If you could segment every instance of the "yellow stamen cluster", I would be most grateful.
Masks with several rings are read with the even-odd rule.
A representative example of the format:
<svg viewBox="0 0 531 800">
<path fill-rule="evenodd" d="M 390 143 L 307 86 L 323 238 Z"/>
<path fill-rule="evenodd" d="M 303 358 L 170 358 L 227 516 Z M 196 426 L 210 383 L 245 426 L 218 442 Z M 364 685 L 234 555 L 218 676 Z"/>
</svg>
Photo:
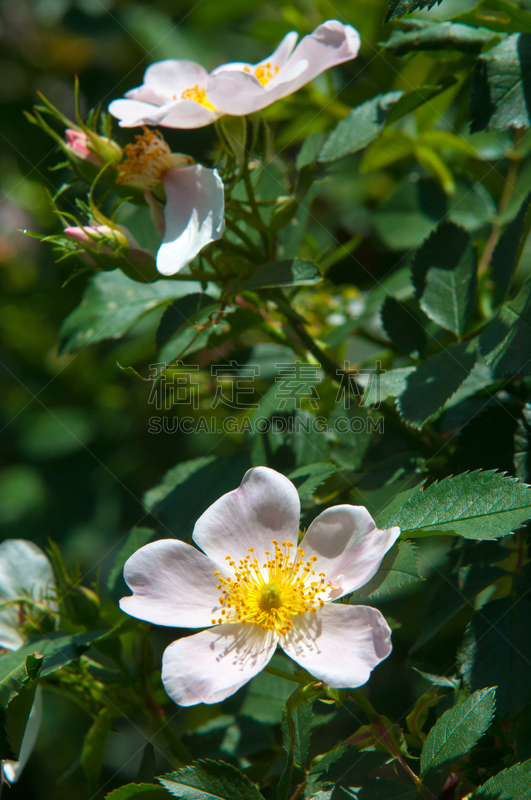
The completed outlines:
<svg viewBox="0 0 531 800">
<path fill-rule="evenodd" d="M 208 109 L 214 111 L 218 110 L 208 101 L 206 96 L 206 92 L 204 88 L 196 84 L 196 85 L 183 91 L 180 97 L 185 100 L 192 100 L 199 103 Z"/>
<path fill-rule="evenodd" d="M 225 557 L 234 571 L 234 578 L 223 578 L 218 571 L 213 574 L 219 581 L 221 616 L 217 619 L 212 619 L 212 624 L 231 623 L 253 624 L 265 631 L 274 631 L 281 635 L 286 635 L 292 627 L 291 617 L 310 611 L 315 612 L 324 605 L 323 596 L 327 588 L 324 573 L 315 574 L 314 566 L 317 557 L 313 556 L 305 560 L 304 552 L 298 547 L 293 555 L 294 544 L 286 541 L 280 546 L 277 540 L 273 540 L 274 551 L 265 551 L 265 563 L 260 564 L 253 548 L 249 548 L 249 554 L 237 563 L 229 556 Z"/>
<path fill-rule="evenodd" d="M 118 167 L 120 171 L 117 183 L 135 186 L 145 190 L 152 190 L 161 182 L 162 174 L 174 166 L 171 150 L 158 131 L 154 131 L 144 128 L 144 134 L 135 136 L 135 143 L 126 145 L 124 149 L 125 157 Z"/>
<path fill-rule="evenodd" d="M 279 65 L 272 66 L 270 62 L 265 63 L 267 64 L 257 66 L 254 71 L 254 74 L 262 86 L 264 86 L 278 73 L 279 69 Z M 244 71 L 250 73 L 251 71 L 249 67 L 244 67 Z"/>
</svg>

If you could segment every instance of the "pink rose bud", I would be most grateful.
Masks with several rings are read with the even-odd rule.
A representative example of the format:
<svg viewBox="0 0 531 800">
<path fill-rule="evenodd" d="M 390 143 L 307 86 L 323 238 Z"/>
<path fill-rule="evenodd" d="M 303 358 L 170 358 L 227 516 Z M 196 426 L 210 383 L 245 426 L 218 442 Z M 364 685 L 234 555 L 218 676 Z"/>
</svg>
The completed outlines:
<svg viewBox="0 0 531 800">
<path fill-rule="evenodd" d="M 86 134 L 82 131 L 71 129 L 65 129 L 65 136 L 67 148 L 71 150 L 73 154 L 80 158 L 91 162 L 98 166 L 102 165 L 103 162 L 99 156 L 89 150 L 88 145 L 89 140 Z"/>
</svg>

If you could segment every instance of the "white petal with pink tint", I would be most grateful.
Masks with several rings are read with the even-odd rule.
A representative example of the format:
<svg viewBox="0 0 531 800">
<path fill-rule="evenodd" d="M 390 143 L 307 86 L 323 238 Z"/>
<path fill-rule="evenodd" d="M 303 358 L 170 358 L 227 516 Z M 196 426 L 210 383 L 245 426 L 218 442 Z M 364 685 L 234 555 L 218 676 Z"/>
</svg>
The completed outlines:
<svg viewBox="0 0 531 800">
<path fill-rule="evenodd" d="M 207 85 L 207 95 L 214 106 L 222 112 L 237 115 L 243 115 L 255 112 L 269 105 L 276 100 L 294 92 L 326 70 L 357 56 L 360 45 L 360 37 L 355 29 L 336 20 L 329 20 L 316 28 L 312 34 L 303 38 L 283 63 L 275 62 L 275 55 L 284 58 L 294 40 L 284 40 L 272 56 L 255 65 L 222 65 L 211 73 Z M 255 74 L 259 74 L 265 65 L 268 69 L 268 81 L 263 85 Z"/>
<path fill-rule="evenodd" d="M 273 656 L 277 645 L 277 638 L 269 632 L 265 632 L 253 625 L 224 624 L 174 642 L 165 650 L 163 658 L 162 679 L 167 693 L 178 705 L 189 706 L 202 702 L 209 704 L 219 702 L 231 695 L 264 668 Z"/>
<path fill-rule="evenodd" d="M 391 632 L 382 614 L 376 609 L 366 606 L 354 606 L 335 604 L 328 604 L 317 613 L 309 612 L 294 620 L 293 626 L 289 634 L 280 641 L 280 645 L 289 656 L 314 676 L 335 688 L 353 688 L 363 685 L 369 678 L 372 669 L 389 655 L 392 649 L 390 640 Z"/>
<path fill-rule="evenodd" d="M 219 563 L 225 563 L 225 556 L 230 555 L 236 562 L 248 555 L 249 548 L 254 547 L 258 558 L 262 560 L 264 550 L 273 551 L 272 540 L 297 542 L 300 513 L 300 502 L 297 490 L 291 481 L 279 473 L 267 467 L 258 467 L 247 471 L 239 488 L 224 495 L 208 508 L 196 523 L 192 538 L 211 558 Z"/>
<path fill-rule="evenodd" d="M 172 275 L 177 273 L 197 255 L 203 247 L 222 236 L 224 231 L 224 190 L 222 181 L 217 171 L 198 165 L 188 167 L 171 169 L 164 173 L 162 182 L 166 193 L 167 201 L 164 211 L 165 229 L 163 241 L 157 253 L 157 270 L 164 275 Z"/>
<path fill-rule="evenodd" d="M 124 570 L 124 579 L 134 594 L 121 600 L 120 605 L 123 611 L 133 616 L 159 625 L 197 628 L 211 625 L 213 614 L 218 612 L 220 591 L 216 589 L 217 581 L 213 574 L 218 570 L 224 574 L 224 565 L 219 566 L 197 549 L 179 540 L 165 539 L 148 544 L 137 551 L 127 561 Z"/>
<path fill-rule="evenodd" d="M 367 509 L 361 506 L 340 505 L 325 510 L 310 525 L 301 543 L 302 548 L 306 556 L 317 556 L 318 560 L 316 567 L 316 572 L 325 571 L 327 580 L 340 589 L 331 596 L 336 598 L 360 588 L 374 576 L 384 556 L 400 535 L 400 529 L 396 527 L 386 530 L 379 530 Z"/>
</svg>

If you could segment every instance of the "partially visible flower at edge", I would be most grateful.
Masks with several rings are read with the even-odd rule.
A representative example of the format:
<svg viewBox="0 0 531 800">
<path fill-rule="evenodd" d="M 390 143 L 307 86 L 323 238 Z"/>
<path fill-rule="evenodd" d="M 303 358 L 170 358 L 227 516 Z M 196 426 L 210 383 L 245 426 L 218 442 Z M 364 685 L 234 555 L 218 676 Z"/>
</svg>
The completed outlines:
<svg viewBox="0 0 531 800">
<path fill-rule="evenodd" d="M 113 101 L 109 106 L 109 112 L 120 120 L 121 127 L 133 127 L 145 124 L 181 128 L 196 128 L 210 124 L 224 114 L 240 116 L 255 112 L 294 92 L 326 70 L 356 57 L 360 47 L 360 36 L 355 29 L 336 20 L 328 20 L 296 44 L 298 36 L 296 32 L 288 33 L 271 56 L 255 64 L 236 62 L 221 65 L 208 74 L 204 68 L 192 61 L 171 59 L 155 63 L 146 70 L 143 85 L 127 92 L 124 98 Z"/>
<path fill-rule="evenodd" d="M 224 231 L 224 186 L 217 170 L 190 163 L 192 159 L 188 156 L 173 153 L 157 131 L 145 130 L 143 135 L 137 135 L 135 144 L 126 145 L 125 158 L 117 167 L 121 173 L 117 182 L 142 188 L 151 210 L 155 225 L 164 239 L 156 255 L 156 269 L 163 275 L 174 275 L 185 266 L 209 243 L 220 238 Z M 152 192 L 160 183 L 163 187 L 166 195 L 166 202 L 163 208 Z"/>
<path fill-rule="evenodd" d="M 385 554 L 399 536 L 399 529 L 379 530 L 366 508 L 343 504 L 326 510 L 313 521 L 297 548 L 301 504 L 295 487 L 286 477 L 266 467 L 249 469 L 239 488 L 221 497 L 198 519 L 192 537 L 202 551 L 179 540 L 165 539 L 143 546 L 126 563 L 123 576 L 134 595 L 121 599 L 120 606 L 127 614 L 159 625 L 207 629 L 171 643 L 163 655 L 162 679 L 167 692 L 178 705 L 219 702 L 233 694 L 267 665 L 279 644 L 286 654 L 316 677 L 334 688 L 354 688 L 365 684 L 373 668 L 391 653 L 390 630 L 381 612 L 368 606 L 337 604 L 330 602 L 362 587 L 374 576 Z"/>
<path fill-rule="evenodd" d="M 0 603 L 27 596 L 38 602 L 53 607 L 55 591 L 55 582 L 51 565 L 41 549 L 30 541 L 9 538 L 0 544 Z M 32 751 L 39 731 L 42 715 L 42 691 L 37 687 L 34 703 L 28 719 L 19 755 L 19 761 L 4 760 L 0 763 L 4 776 L 9 783 L 16 782 Z M 0 608 L 0 648 L 11 651 L 19 649 L 24 643 L 18 606 L 13 605 Z"/>
</svg>

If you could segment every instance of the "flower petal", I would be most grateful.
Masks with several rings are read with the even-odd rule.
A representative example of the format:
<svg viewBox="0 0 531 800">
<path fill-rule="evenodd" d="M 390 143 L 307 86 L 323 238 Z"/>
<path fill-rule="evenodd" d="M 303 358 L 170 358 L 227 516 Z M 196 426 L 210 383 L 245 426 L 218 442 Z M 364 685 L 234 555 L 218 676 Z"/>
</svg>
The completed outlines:
<svg viewBox="0 0 531 800">
<path fill-rule="evenodd" d="M 302 39 L 283 65 L 275 64 L 272 57 L 270 61 L 273 72 L 278 65 L 279 69 L 269 82 L 262 86 L 251 72 L 235 70 L 232 66 L 226 71 L 222 65 L 210 75 L 207 85 L 207 95 L 216 108 L 225 113 L 236 115 L 244 115 L 262 109 L 276 100 L 296 91 L 327 69 L 356 57 L 360 46 L 360 37 L 355 29 L 336 20 L 329 20 L 316 28 L 314 32 Z"/>
<path fill-rule="evenodd" d="M 124 568 L 124 579 L 135 594 L 121 599 L 120 606 L 124 612 L 143 620 L 167 626 L 199 628 L 211 625 L 213 614 L 219 610 L 218 600 L 220 593 L 216 588 L 217 580 L 213 573 L 218 570 L 224 575 L 224 566 L 220 567 L 195 548 L 179 540 L 163 539 L 146 545 L 134 553 L 127 561 Z"/>
<path fill-rule="evenodd" d="M 145 71 L 143 86 L 128 92 L 126 96 L 132 96 L 135 91 L 135 98 L 142 100 L 146 98 L 138 96 L 138 92 L 146 87 L 161 97 L 163 103 L 181 98 L 182 92 L 195 87 L 205 87 L 208 77 L 207 71 L 199 64 L 190 60 L 182 59 L 167 59 L 150 65 Z"/>
<path fill-rule="evenodd" d="M 284 37 L 274 52 L 267 58 L 256 64 L 252 64 L 245 62 L 232 62 L 221 65 L 213 70 L 209 75 L 214 76 L 221 72 L 232 71 L 241 71 L 247 68 L 253 72 L 256 67 L 270 63 L 281 67 L 285 64 L 292 52 L 296 44 L 298 37 L 297 32 L 288 32 Z"/>
<path fill-rule="evenodd" d="M 219 563 L 226 563 L 225 559 L 228 554 L 236 561 L 247 556 L 250 547 L 254 547 L 256 555 L 260 560 L 265 550 L 272 550 L 272 540 L 290 540 L 296 544 L 298 534 L 300 514 L 300 500 L 296 489 L 291 481 L 276 471 L 266 467 L 257 467 L 247 471 L 239 488 L 222 496 L 206 510 L 196 523 L 192 538 L 211 558 Z"/>
<path fill-rule="evenodd" d="M 379 530 L 367 509 L 361 506 L 339 505 L 324 511 L 312 522 L 300 545 L 306 557 L 315 555 L 319 558 L 314 570 L 326 573 L 326 579 L 333 583 L 340 582 L 340 592 L 333 595 L 334 599 L 359 588 L 369 581 L 375 574 L 385 554 L 394 543 L 400 534 L 400 529 L 396 527 L 386 530 Z"/>
<path fill-rule="evenodd" d="M 265 632 L 255 625 L 244 626 L 237 623 L 220 625 L 174 642 L 165 650 L 163 658 L 162 679 L 167 693 L 179 705 L 188 706 L 203 703 L 211 704 L 219 702 L 233 694 L 267 665 L 274 653 L 277 645 L 277 637 L 271 632 Z"/>
<path fill-rule="evenodd" d="M 38 686 L 36 690 L 34 701 L 27 722 L 20 749 L 18 761 L 5 760 L 0 763 L 0 770 L 3 766 L 4 776 L 9 783 L 13 783 L 17 781 L 32 752 L 37 739 L 42 719 L 43 708 L 42 697 L 42 689 Z"/>
<path fill-rule="evenodd" d="M 55 582 L 51 565 L 48 559 L 40 548 L 32 542 L 20 539 L 8 539 L 0 544 L 0 602 L 20 597 L 26 593 L 39 602 L 45 601 L 53 609 L 55 602 L 49 600 L 55 596 Z M 23 644 L 23 638 L 19 631 L 18 608 L 8 606 L 0 611 L 0 647 L 11 650 L 16 650 Z"/>
<path fill-rule="evenodd" d="M 165 220 L 165 236 L 157 254 L 157 270 L 165 275 L 172 275 L 178 272 L 196 256 L 202 248 L 212 241 L 220 238 L 224 231 L 224 190 L 222 181 L 217 171 L 198 165 L 188 167 L 171 169 L 164 173 L 163 184 L 167 198 L 164 214 Z"/>
<path fill-rule="evenodd" d="M 161 106 L 135 99 L 119 99 L 109 103 L 108 112 L 119 120 L 120 127 L 133 127 L 145 124 L 150 125 L 154 125 L 159 124 L 161 118 L 167 114 L 170 106 L 176 104 L 174 103 Z"/>
<path fill-rule="evenodd" d="M 328 604 L 316 613 L 309 612 L 294 620 L 290 633 L 280 640 L 280 645 L 289 656 L 314 676 L 335 688 L 355 688 L 366 683 L 373 668 L 389 655 L 392 648 L 390 640 L 391 632 L 382 614 L 376 609 L 366 606 Z"/>
</svg>

